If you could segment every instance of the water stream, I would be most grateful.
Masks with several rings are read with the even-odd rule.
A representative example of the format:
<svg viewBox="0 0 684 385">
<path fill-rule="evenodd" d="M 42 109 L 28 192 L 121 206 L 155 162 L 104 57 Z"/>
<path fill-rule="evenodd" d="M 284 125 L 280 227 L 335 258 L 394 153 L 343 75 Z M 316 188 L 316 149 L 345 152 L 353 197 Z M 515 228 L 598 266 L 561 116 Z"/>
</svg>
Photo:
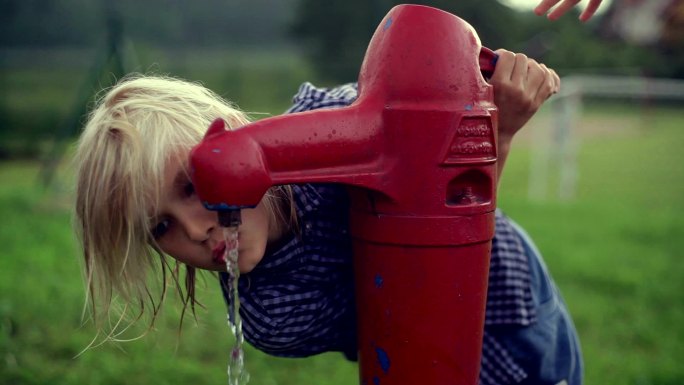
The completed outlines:
<svg viewBox="0 0 684 385">
<path fill-rule="evenodd" d="M 240 307 L 240 301 L 238 293 L 238 281 L 240 274 L 238 263 L 238 226 L 234 227 L 224 227 L 223 232 L 226 245 L 224 258 L 226 262 L 226 270 L 228 274 L 227 290 L 229 303 L 228 310 L 228 324 L 235 338 L 235 343 L 231 350 L 227 371 L 229 383 L 229 385 L 246 385 L 249 381 L 250 377 L 244 366 L 244 355 L 243 346 L 244 338 L 242 330 L 242 321 L 239 313 Z"/>
</svg>

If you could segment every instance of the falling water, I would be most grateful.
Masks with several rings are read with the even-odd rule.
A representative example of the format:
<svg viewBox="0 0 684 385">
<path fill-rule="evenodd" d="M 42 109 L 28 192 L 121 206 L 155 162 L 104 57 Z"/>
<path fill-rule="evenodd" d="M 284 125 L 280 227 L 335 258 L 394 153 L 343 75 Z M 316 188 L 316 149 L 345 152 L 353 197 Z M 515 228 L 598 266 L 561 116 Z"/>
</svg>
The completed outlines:
<svg viewBox="0 0 684 385">
<path fill-rule="evenodd" d="M 242 323 L 239 312 L 240 308 L 240 302 L 238 292 L 238 281 L 240 273 L 238 265 L 238 228 L 237 227 L 224 227 L 223 232 L 226 245 L 224 258 L 226 262 L 226 268 L 228 275 L 228 283 L 227 288 L 229 304 L 228 317 L 228 323 L 235 338 L 235 343 L 231 351 L 227 370 L 229 382 L 229 385 L 244 385 L 248 383 L 249 379 L 249 374 L 244 367 L 244 355 L 243 346 L 244 338 L 242 330 Z"/>
</svg>

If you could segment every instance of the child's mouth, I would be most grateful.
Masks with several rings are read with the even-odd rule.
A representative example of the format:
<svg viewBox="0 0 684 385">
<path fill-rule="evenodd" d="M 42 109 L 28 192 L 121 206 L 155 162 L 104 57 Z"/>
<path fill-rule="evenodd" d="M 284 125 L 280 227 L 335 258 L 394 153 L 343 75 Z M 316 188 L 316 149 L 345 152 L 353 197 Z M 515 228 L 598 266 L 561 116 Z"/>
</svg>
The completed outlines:
<svg viewBox="0 0 684 385">
<path fill-rule="evenodd" d="M 215 263 L 220 264 L 224 264 L 227 262 L 225 253 L 226 245 L 225 241 L 221 241 L 212 251 L 212 258 Z"/>
</svg>

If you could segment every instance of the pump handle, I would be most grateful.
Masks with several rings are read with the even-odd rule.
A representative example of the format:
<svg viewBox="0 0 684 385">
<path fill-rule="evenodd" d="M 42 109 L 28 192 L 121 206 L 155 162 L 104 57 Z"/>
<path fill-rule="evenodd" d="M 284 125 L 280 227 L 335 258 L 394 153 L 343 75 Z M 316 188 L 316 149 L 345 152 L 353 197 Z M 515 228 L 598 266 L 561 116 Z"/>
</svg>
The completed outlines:
<svg viewBox="0 0 684 385">
<path fill-rule="evenodd" d="M 499 57 L 495 52 L 488 48 L 483 46 L 481 49 L 479 56 L 479 63 L 481 71 L 483 75 L 488 80 L 492 75 Z"/>
</svg>

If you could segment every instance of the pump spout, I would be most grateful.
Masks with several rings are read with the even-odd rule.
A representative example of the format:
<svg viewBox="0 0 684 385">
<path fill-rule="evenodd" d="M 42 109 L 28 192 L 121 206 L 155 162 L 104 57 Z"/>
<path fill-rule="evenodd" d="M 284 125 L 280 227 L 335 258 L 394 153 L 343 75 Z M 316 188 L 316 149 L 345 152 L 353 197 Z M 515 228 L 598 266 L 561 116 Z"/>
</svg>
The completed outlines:
<svg viewBox="0 0 684 385">
<path fill-rule="evenodd" d="M 269 118 L 250 124 L 247 129 L 226 130 L 224 121 L 220 118 L 214 121 L 200 144 L 193 149 L 190 156 L 195 187 L 205 206 L 210 209 L 255 207 L 270 186 L 283 184 L 307 182 L 335 182 L 375 189 L 380 182 L 379 177 L 383 168 L 382 145 L 380 134 L 381 107 L 353 105 L 347 108 L 314 111 Z"/>
<path fill-rule="evenodd" d="M 229 209 L 225 210 L 220 210 L 217 212 L 218 218 L 219 223 L 221 227 L 236 227 L 240 225 L 242 221 L 241 220 L 241 211 L 238 209 Z"/>
</svg>

